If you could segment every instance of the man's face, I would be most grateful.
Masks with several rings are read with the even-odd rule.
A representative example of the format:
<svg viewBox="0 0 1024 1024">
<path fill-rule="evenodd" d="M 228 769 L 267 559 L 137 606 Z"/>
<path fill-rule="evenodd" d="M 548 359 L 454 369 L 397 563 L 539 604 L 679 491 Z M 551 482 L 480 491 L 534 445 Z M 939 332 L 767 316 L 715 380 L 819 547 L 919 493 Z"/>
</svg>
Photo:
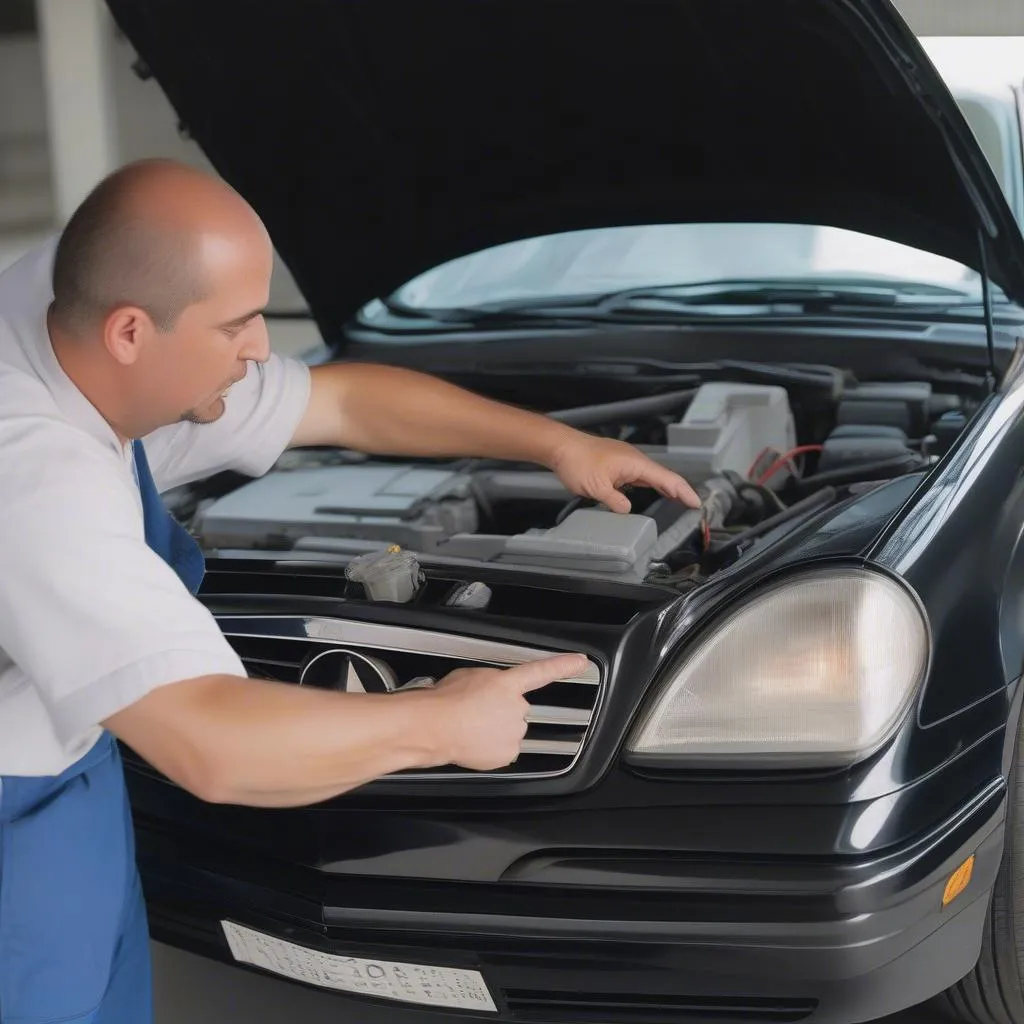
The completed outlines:
<svg viewBox="0 0 1024 1024">
<path fill-rule="evenodd" d="M 263 362 L 269 357 L 269 341 L 262 313 L 268 300 L 272 255 L 269 246 L 254 246 L 210 253 L 206 262 L 207 296 L 183 310 L 171 331 L 155 336 L 150 351 L 156 355 L 151 366 L 164 422 L 183 421 L 204 424 L 213 422 L 223 416 L 228 389 L 246 375 L 249 361 Z"/>
</svg>

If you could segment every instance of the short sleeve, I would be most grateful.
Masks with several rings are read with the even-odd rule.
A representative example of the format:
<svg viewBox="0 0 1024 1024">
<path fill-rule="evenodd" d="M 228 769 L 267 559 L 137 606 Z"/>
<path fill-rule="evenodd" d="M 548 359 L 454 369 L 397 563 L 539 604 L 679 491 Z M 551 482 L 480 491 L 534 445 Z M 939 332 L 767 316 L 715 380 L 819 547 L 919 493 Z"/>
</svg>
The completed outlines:
<svg viewBox="0 0 1024 1024">
<path fill-rule="evenodd" d="M 182 423 L 158 429 L 144 439 L 148 462 L 159 490 L 164 491 L 227 470 L 232 470 L 255 477 L 264 475 L 286 449 L 308 406 L 311 385 L 309 368 L 301 361 L 272 354 L 265 363 L 250 363 L 245 378 L 232 388 L 226 400 L 226 410 L 219 420 L 209 424 Z"/>
<path fill-rule="evenodd" d="M 105 449 L 71 426 L 23 418 L 0 422 L 0 476 L 5 482 L 0 511 L 0 647 L 36 687 L 60 741 L 66 746 L 110 715 L 125 708 L 161 685 L 211 674 L 246 675 L 244 667 L 208 610 L 186 589 L 172 569 L 145 544 L 141 512 L 133 494 L 130 470 L 113 449 Z"/>
</svg>

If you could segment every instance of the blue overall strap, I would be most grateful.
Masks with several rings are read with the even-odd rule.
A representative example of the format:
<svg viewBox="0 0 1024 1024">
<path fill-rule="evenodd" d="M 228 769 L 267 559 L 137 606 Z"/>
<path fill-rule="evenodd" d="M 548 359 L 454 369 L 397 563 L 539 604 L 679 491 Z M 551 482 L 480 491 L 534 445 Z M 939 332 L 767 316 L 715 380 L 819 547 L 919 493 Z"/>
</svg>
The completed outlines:
<svg viewBox="0 0 1024 1024">
<path fill-rule="evenodd" d="M 133 443 L 133 452 L 143 507 L 146 544 L 163 557 L 176 571 L 185 585 L 193 594 L 197 593 L 205 575 L 205 562 L 201 549 L 195 540 L 167 509 L 157 489 L 150 470 L 142 441 L 137 439 Z"/>
</svg>

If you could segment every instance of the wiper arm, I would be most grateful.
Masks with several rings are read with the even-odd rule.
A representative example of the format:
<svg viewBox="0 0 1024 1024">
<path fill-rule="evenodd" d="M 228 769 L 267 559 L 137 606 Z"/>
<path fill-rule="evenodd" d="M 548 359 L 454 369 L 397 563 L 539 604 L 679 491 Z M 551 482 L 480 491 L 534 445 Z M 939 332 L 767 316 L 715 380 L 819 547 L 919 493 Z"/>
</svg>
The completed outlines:
<svg viewBox="0 0 1024 1024">
<path fill-rule="evenodd" d="M 794 285 L 790 286 L 738 286 L 691 293 L 677 289 L 645 289 L 622 293 L 614 300 L 613 307 L 629 308 L 634 302 L 652 300 L 681 305 L 690 308 L 698 308 L 702 306 L 799 305 L 803 311 L 831 308 L 838 305 L 895 306 L 900 299 L 893 289 L 850 289 L 820 288 Z"/>
<path fill-rule="evenodd" d="M 621 292 L 603 304 L 606 311 L 614 313 L 647 311 L 654 313 L 662 311 L 645 303 L 651 303 L 697 311 L 704 307 L 742 306 L 797 306 L 801 312 L 831 311 L 838 308 L 849 307 L 884 309 L 928 309 L 937 310 L 958 306 L 973 306 L 979 304 L 977 298 L 958 290 L 941 286 L 898 284 L 892 286 L 817 284 L 793 282 L 766 283 L 728 283 L 696 286 L 634 289 Z"/>
<path fill-rule="evenodd" d="M 554 323 L 592 323 L 603 318 L 603 312 L 588 299 L 577 302 L 573 300 L 513 303 L 505 304 L 486 304 L 464 307 L 428 308 L 411 307 L 392 299 L 382 302 L 388 311 L 397 317 L 421 323 L 425 321 L 433 324 L 471 327 L 482 326 L 514 326 L 535 321 L 550 326 Z"/>
</svg>

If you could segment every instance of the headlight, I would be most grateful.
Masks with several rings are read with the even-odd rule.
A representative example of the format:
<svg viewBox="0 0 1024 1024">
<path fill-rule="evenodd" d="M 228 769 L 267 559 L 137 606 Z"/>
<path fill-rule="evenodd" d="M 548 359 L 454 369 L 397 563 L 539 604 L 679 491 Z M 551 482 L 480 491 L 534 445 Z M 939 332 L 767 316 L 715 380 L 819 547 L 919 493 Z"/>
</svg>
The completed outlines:
<svg viewBox="0 0 1024 1024">
<path fill-rule="evenodd" d="M 928 626 L 916 601 L 904 587 L 880 573 L 843 567 L 810 571 L 767 588 L 724 617 L 672 670 L 654 695 L 626 746 L 630 752 L 678 762 L 715 760 L 725 767 L 749 763 L 780 762 L 796 765 L 843 765 L 865 757 L 889 738 L 915 696 L 927 670 L 930 644 Z"/>
</svg>

